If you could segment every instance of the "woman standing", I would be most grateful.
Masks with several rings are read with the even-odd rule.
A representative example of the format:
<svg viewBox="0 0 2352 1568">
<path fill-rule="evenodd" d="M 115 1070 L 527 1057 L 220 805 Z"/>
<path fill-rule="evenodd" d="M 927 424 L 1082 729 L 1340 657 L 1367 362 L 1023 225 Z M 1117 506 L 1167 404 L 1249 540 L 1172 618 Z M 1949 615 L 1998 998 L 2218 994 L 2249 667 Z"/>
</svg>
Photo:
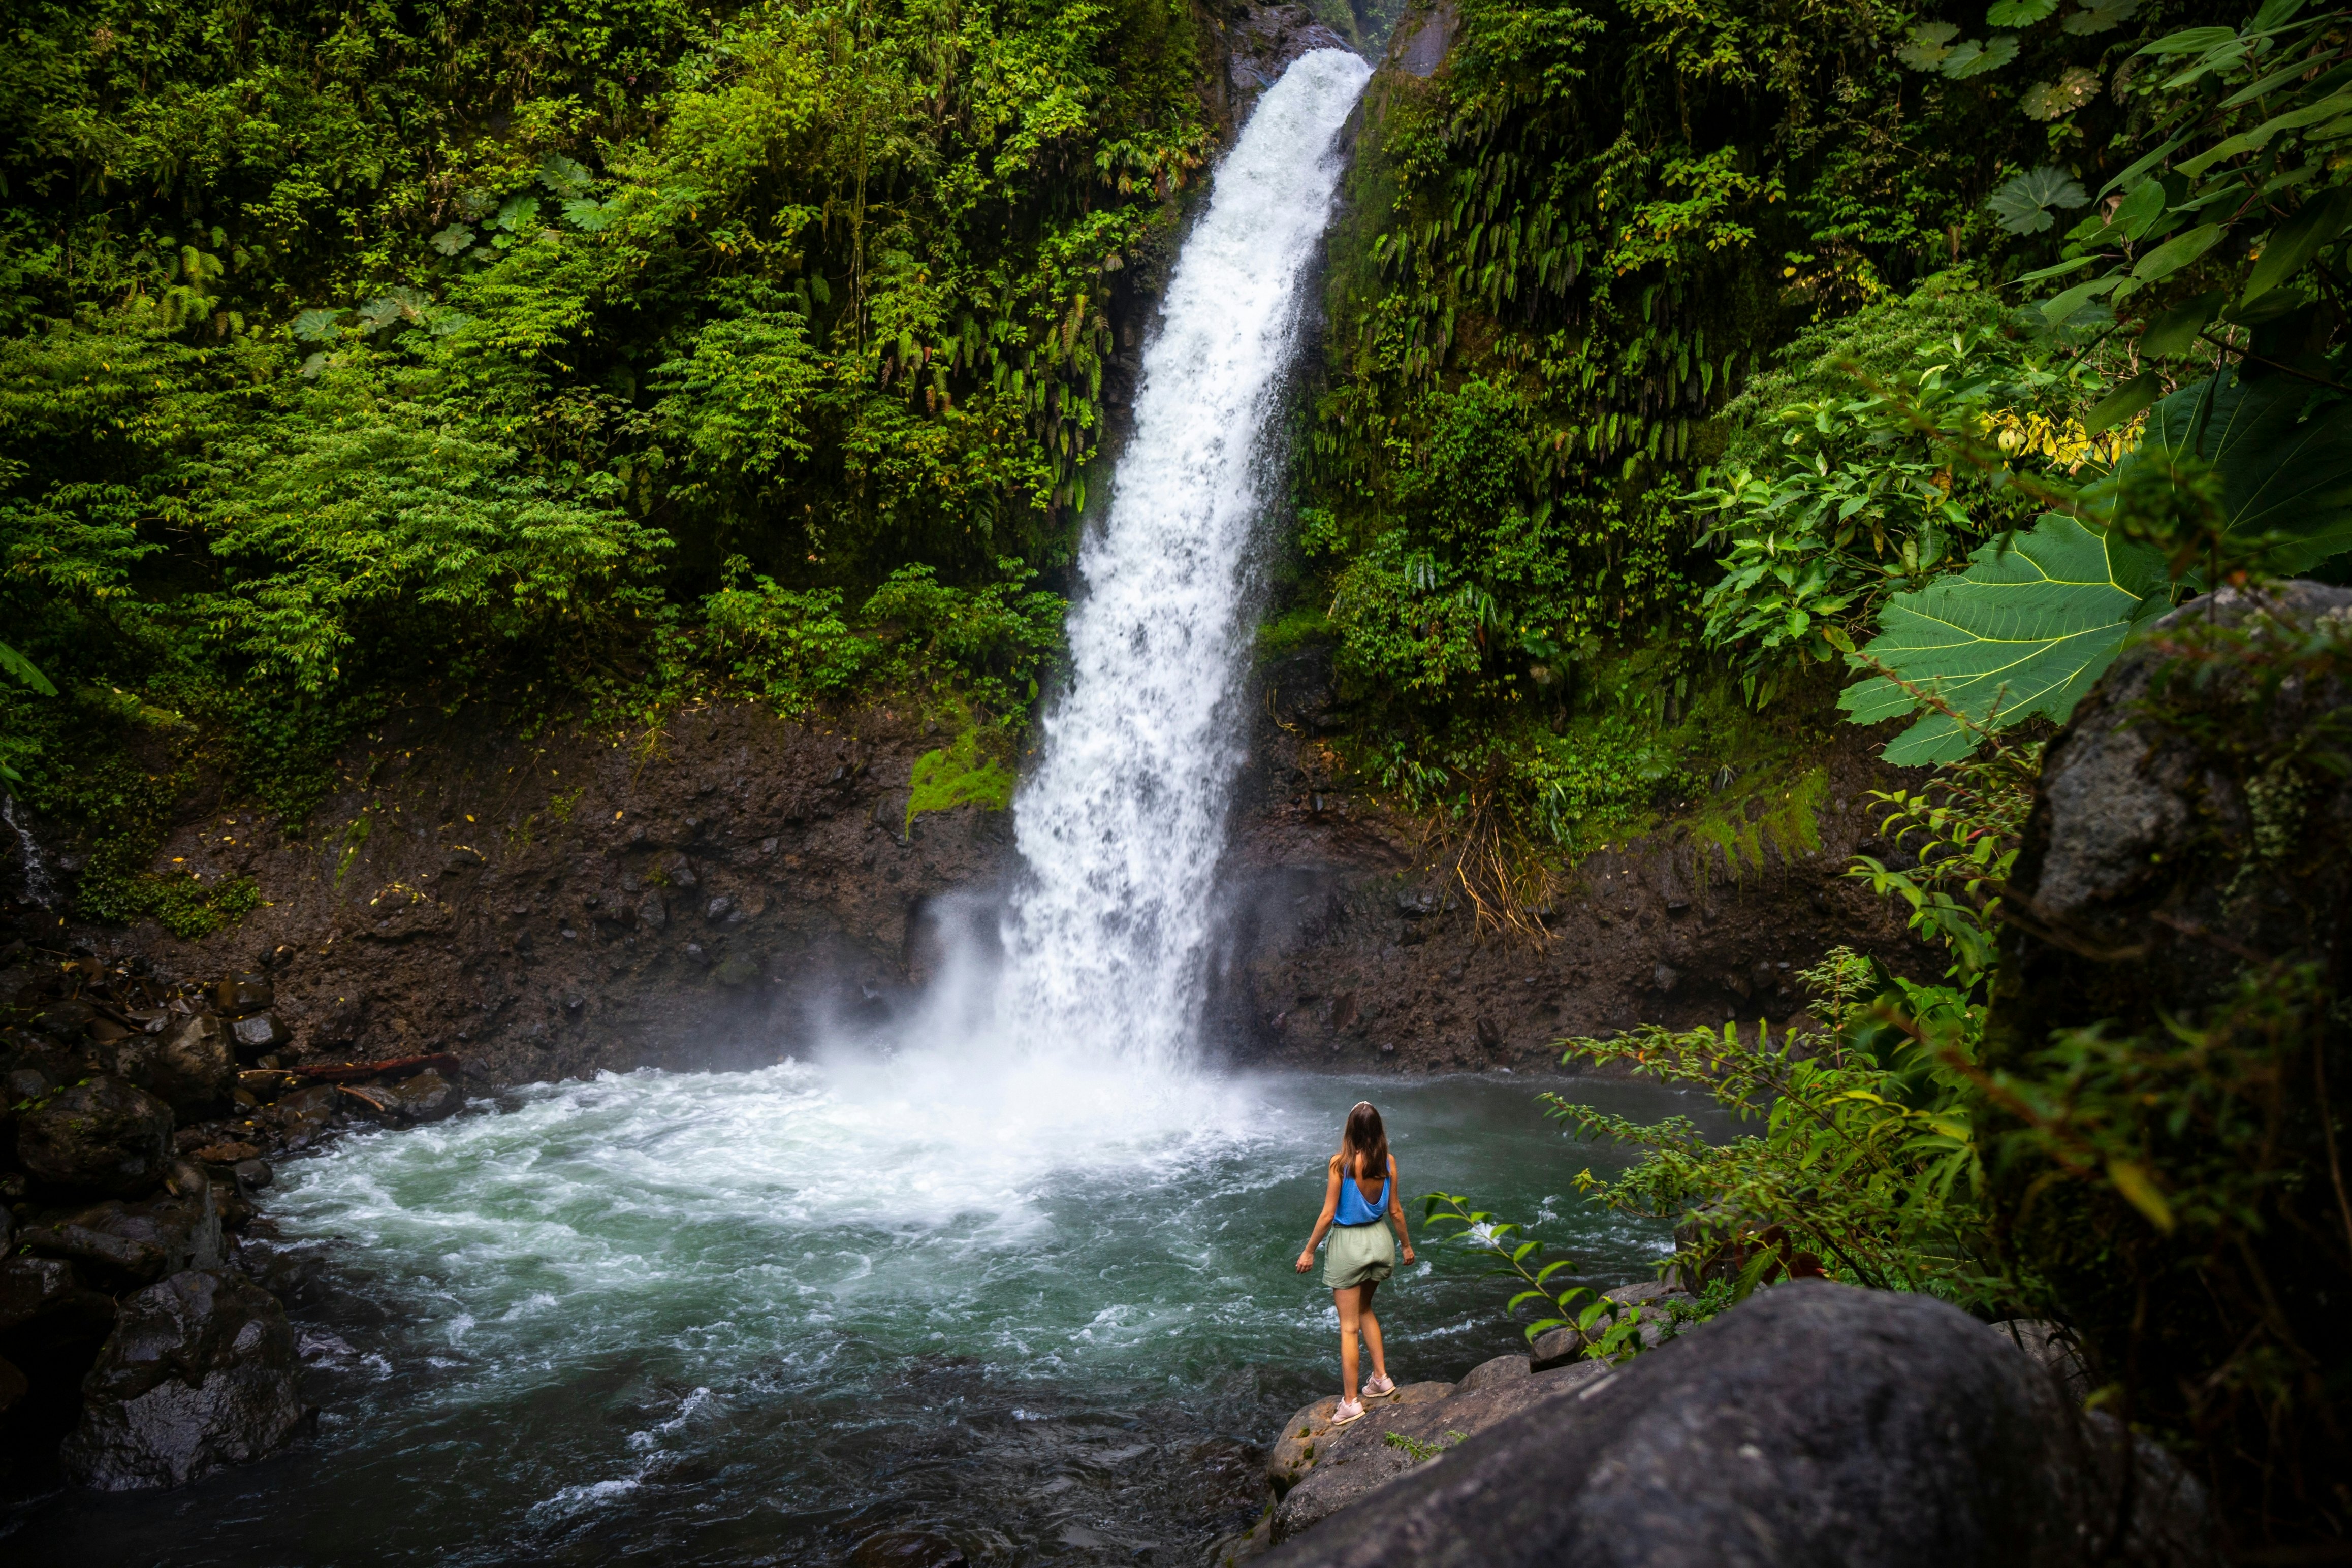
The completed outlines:
<svg viewBox="0 0 2352 1568">
<path fill-rule="evenodd" d="M 1393 1271 L 1395 1251 L 1381 1220 L 1392 1221 L 1406 1265 L 1415 1259 L 1402 1210 L 1393 1200 L 1397 1172 L 1379 1112 L 1368 1102 L 1359 1102 L 1347 1117 L 1339 1151 L 1328 1163 L 1326 1196 L 1311 1238 L 1295 1264 L 1300 1274 L 1311 1270 L 1314 1253 L 1328 1231 L 1332 1237 L 1325 1265 L 1325 1281 L 1332 1290 L 1340 1324 L 1342 1390 L 1332 1425 L 1347 1425 L 1365 1413 L 1359 1396 L 1359 1333 L 1370 1351 L 1374 1376 L 1361 1387 L 1364 1399 L 1391 1396 L 1397 1389 L 1386 1374 L 1381 1328 L 1370 1308 L 1377 1284 Z"/>
</svg>

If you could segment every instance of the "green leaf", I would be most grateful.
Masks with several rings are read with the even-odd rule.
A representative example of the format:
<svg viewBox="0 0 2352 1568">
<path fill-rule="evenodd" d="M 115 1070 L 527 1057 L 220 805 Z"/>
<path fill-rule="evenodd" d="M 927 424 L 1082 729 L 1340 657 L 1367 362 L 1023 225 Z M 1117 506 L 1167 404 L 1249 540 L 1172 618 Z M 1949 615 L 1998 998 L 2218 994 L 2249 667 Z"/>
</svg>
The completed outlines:
<svg viewBox="0 0 2352 1568">
<path fill-rule="evenodd" d="M 1961 42 L 1941 63 L 1939 68 L 1946 77 L 1959 79 L 1988 73 L 2010 63 L 2018 55 L 2019 46 L 2014 35 L 1996 34 L 1979 45 L 1972 40 Z"/>
<path fill-rule="evenodd" d="M 2143 282 L 2158 281 L 2197 259 L 2219 242 L 2224 231 L 2221 225 L 2208 224 L 2174 236 L 2139 258 L 2131 270 L 2133 277 Z"/>
<path fill-rule="evenodd" d="M 2209 290 L 2152 318 L 2139 338 L 2138 348 L 2143 355 L 2163 358 L 2187 353 L 2197 345 L 2199 333 L 2213 319 L 2228 298 L 2222 290 Z"/>
<path fill-rule="evenodd" d="M 299 340 L 312 342 L 324 340 L 330 337 L 344 311 L 322 308 L 305 309 L 296 317 L 291 326 L 292 334 Z"/>
<path fill-rule="evenodd" d="M 1932 689 L 1951 707 L 1980 723 L 1996 713 L 2003 726 L 2039 713 L 2061 723 L 2117 653 L 2135 621 L 2169 607 L 2164 559 L 2153 549 L 2058 514 L 2044 514 L 2032 533 L 1979 548 L 1966 570 L 1892 600 L 1880 616 L 1881 633 L 1862 653 L 1916 685 Z M 1885 747 L 1887 761 L 1911 767 L 1962 759 L 1974 751 L 1976 736 L 1945 714 L 1931 712 Z M 1918 712 L 1918 701 L 1885 675 L 1873 675 L 1843 692 L 1839 703 L 1854 723 L 1870 724 Z"/>
<path fill-rule="evenodd" d="M 57 689 L 47 676 L 26 657 L 4 643 L 0 643 L 0 672 L 5 672 L 42 695 L 54 696 Z"/>
<path fill-rule="evenodd" d="M 2110 274 L 2075 286 L 2042 304 L 2041 308 L 2045 319 L 2053 323 L 2065 321 L 2096 296 L 2113 290 L 2123 279 L 2121 274 Z"/>
<path fill-rule="evenodd" d="M 1946 22 L 1928 22 L 1915 26 L 1911 30 L 1907 41 L 1895 51 L 1897 60 L 1916 71 L 1935 70 L 1952 51 L 1951 44 L 1960 31 L 1956 25 Z"/>
<path fill-rule="evenodd" d="M 2054 167 L 2045 166 L 2018 173 L 1995 190 L 1987 204 L 2006 231 L 2015 234 L 2041 233 L 2053 226 L 2050 208 L 2072 209 L 2085 205 L 2090 198 L 2080 183 Z"/>
<path fill-rule="evenodd" d="M 445 256 L 455 256 L 471 246 L 475 238 L 475 231 L 468 225 L 462 223 L 453 223 L 432 235 L 429 242 L 436 250 Z"/>
<path fill-rule="evenodd" d="M 2174 1228 L 2175 1221 L 2168 1203 L 2144 1167 L 2133 1161 L 2110 1160 L 2106 1171 L 2110 1185 L 2161 1231 L 2168 1233 Z"/>
<path fill-rule="evenodd" d="M 2085 435 L 2095 436 L 2123 423 L 2154 403 L 2162 393 L 2162 378 L 2152 371 L 2147 371 L 2118 386 L 2092 409 L 2084 420 Z"/>
<path fill-rule="evenodd" d="M 2207 382 L 2184 388 L 2157 404 L 2139 448 L 2126 464 L 2158 463 L 2188 453 L 2212 464 L 2221 473 L 2224 532 L 2242 539 L 2273 538 L 2279 541 L 2263 559 L 2266 569 L 2290 575 L 2352 547 L 2352 402 L 2329 397 L 2306 414 L 2319 391 L 2309 383 L 2280 374 L 2246 382 L 2232 368 L 2215 387 L 2200 424 L 2198 405 L 2210 390 Z"/>
<path fill-rule="evenodd" d="M 2021 109 L 2030 117 L 2043 120 L 2053 120 L 2084 106 L 2098 94 L 2100 84 L 2097 74 L 2078 66 L 2063 71 L 2055 81 L 2032 85 L 2021 98 Z"/>
<path fill-rule="evenodd" d="M 2137 11 L 2142 0 L 2101 0 L 2096 4 L 2089 5 L 2069 15 L 2062 25 L 2064 31 L 2071 35 L 2086 36 L 2114 29 Z"/>
<path fill-rule="evenodd" d="M 2166 36 L 2144 47 L 2138 53 L 2145 56 L 2166 57 L 2188 54 L 2201 54 L 2221 45 L 2234 43 L 2238 37 L 2236 30 L 2228 26 L 2209 26 L 2188 29 Z"/>
<path fill-rule="evenodd" d="M 2294 217 L 2275 230 L 2262 250 L 2241 298 L 2248 302 L 2285 282 L 2336 239 L 2352 221 L 2352 186 L 2337 186 L 2308 201 Z"/>
<path fill-rule="evenodd" d="M 572 198 L 582 195 L 593 181 L 591 172 L 576 162 L 561 154 L 550 153 L 542 160 L 538 174 L 539 182 L 558 198 Z"/>
<path fill-rule="evenodd" d="M 2134 186 L 2138 180 L 2187 141 L 2189 133 L 2184 132 L 2172 138 L 2129 166 L 2104 187 L 2099 194 L 2103 196 L 2118 190 Z"/>
<path fill-rule="evenodd" d="M 2041 281 L 2055 277 L 2063 276 L 2093 265 L 2099 258 L 2095 256 L 2084 255 L 2021 275 L 2015 281 L 2021 284 Z"/>
<path fill-rule="evenodd" d="M 1991 27 L 2015 27 L 2027 26 L 2043 19 L 2053 14 L 2057 8 L 2057 0 L 1995 0 L 1986 13 L 1986 24 Z"/>
</svg>

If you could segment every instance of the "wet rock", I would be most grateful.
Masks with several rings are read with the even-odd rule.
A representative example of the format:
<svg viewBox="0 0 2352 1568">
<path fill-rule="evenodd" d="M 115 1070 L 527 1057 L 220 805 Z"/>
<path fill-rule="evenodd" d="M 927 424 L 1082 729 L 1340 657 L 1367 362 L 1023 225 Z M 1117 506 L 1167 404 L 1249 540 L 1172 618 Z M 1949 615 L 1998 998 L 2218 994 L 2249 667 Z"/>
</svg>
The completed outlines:
<svg viewBox="0 0 2352 1568">
<path fill-rule="evenodd" d="M 657 893 L 647 891 L 636 904 L 635 912 L 638 921 L 649 928 L 657 931 L 667 926 L 669 917 L 667 906 Z"/>
<path fill-rule="evenodd" d="M 1535 1406 L 1572 1395 L 1604 1378 L 1608 1369 L 1600 1363 L 1588 1363 L 1538 1374 L 1498 1377 L 1483 1388 L 1462 1390 L 1444 1398 L 1401 1407 L 1394 1402 L 1375 1402 L 1362 1419 L 1328 1435 L 1307 1471 L 1284 1494 L 1274 1513 L 1270 1538 L 1284 1542 L 1484 1429 Z"/>
<path fill-rule="evenodd" d="M 344 1108 L 345 1102 L 333 1086 L 317 1085 L 282 1096 L 267 1114 L 289 1150 L 308 1147 L 331 1125 Z"/>
<path fill-rule="evenodd" d="M 185 1270 L 219 1268 L 225 1260 L 222 1218 L 210 1184 L 194 1166 L 182 1165 L 173 1182 L 181 1190 L 140 1202 L 110 1199 L 52 1222 L 26 1227 L 19 1241 L 35 1254 L 78 1262 L 95 1279 L 118 1287 L 149 1284 Z"/>
<path fill-rule="evenodd" d="M 159 1034 L 135 1036 L 116 1047 L 114 1061 L 118 1074 L 165 1102 L 181 1121 L 201 1120 L 227 1105 L 236 1086 L 236 1068 L 222 1021 L 209 1015 L 196 1015 Z"/>
<path fill-rule="evenodd" d="M 1266 1470 L 1269 1484 L 1278 1496 L 1304 1477 L 1316 1462 L 1318 1454 L 1327 1449 L 1334 1437 L 1349 1429 L 1331 1427 L 1339 1397 L 1335 1394 L 1300 1409 L 1288 1420 L 1268 1457 Z M 1376 1402 L 1375 1408 L 1385 1411 L 1446 1399 L 1457 1391 L 1455 1384 L 1430 1381 L 1400 1385 L 1394 1399 Z"/>
<path fill-rule="evenodd" d="M 294 1338 L 278 1300 L 243 1276 L 217 1270 L 187 1270 L 139 1292 L 123 1302 L 119 1322 L 85 1381 L 83 1418 L 59 1453 L 67 1472 L 77 1483 L 105 1491 L 178 1486 L 267 1454 L 294 1437 L 309 1414 L 299 1396 Z"/>
<path fill-rule="evenodd" d="M 214 988 L 213 1002 L 223 1017 L 237 1019 L 272 1008 L 276 999 L 273 983 L 265 975 L 247 973 L 221 979 Z"/>
<path fill-rule="evenodd" d="M 163 1101 L 112 1075 L 100 1075 L 50 1095 L 18 1120 L 17 1159 L 26 1172 L 51 1186 L 133 1197 L 158 1185 L 172 1168 L 173 1112 Z"/>
<path fill-rule="evenodd" d="M 44 1316 L 68 1310 L 86 1310 L 95 1303 L 104 1316 L 112 1316 L 112 1301 L 86 1287 L 82 1275 L 72 1261 L 58 1258 L 16 1256 L 0 1260 L 0 1333 L 7 1333 Z"/>
<path fill-rule="evenodd" d="M 1475 1367 L 1465 1376 L 1458 1386 L 1465 1393 L 1529 1376 L 1533 1371 L 1528 1355 L 1513 1354 L 1495 1358 Z"/>
<path fill-rule="evenodd" d="M 273 1169 L 266 1161 L 259 1158 L 249 1158 L 238 1162 L 233 1168 L 233 1175 L 240 1190 L 248 1194 L 268 1188 L 275 1178 Z"/>
<path fill-rule="evenodd" d="M 2219 1564 L 2200 1490 L 2158 1446 L 2073 1408 L 2049 1373 L 1954 1308 L 1927 1297 L 1801 1281 L 1767 1289 L 1696 1332 L 1495 1424 L 1289 1544 L 1268 1561 L 1286 1568 L 1528 1568 L 1559 1563 L 1676 1568 L 1835 1563 L 1857 1568 L 2020 1564 L 2048 1568 L 2105 1561 L 2170 1568 Z"/>
<path fill-rule="evenodd" d="M 264 1011 L 236 1021 L 232 1028 L 236 1053 L 248 1059 L 277 1051 L 292 1043 L 292 1034 L 274 1012 Z"/>
<path fill-rule="evenodd" d="M 725 920 L 736 911 L 736 902 L 730 895 L 719 894 L 711 898 L 706 906 L 704 914 L 707 922 L 716 924 Z"/>
<path fill-rule="evenodd" d="M 395 1082 L 374 1083 L 349 1092 L 362 1098 L 376 1118 L 399 1124 L 411 1124 L 438 1121 L 456 1113 L 464 1105 L 464 1092 L 436 1070 L 428 1069 Z"/>
<path fill-rule="evenodd" d="M 191 1157 L 205 1165 L 232 1169 L 240 1163 L 257 1158 L 262 1151 L 254 1145 L 240 1140 L 205 1144 L 191 1151 Z"/>
<path fill-rule="evenodd" d="M 1655 1280 L 1620 1286 L 1602 1292 L 1603 1299 L 1625 1306 L 1657 1310 L 1659 1322 L 1645 1321 L 1639 1333 L 1644 1347 L 1654 1347 L 1665 1340 L 1667 1324 L 1664 1315 L 1664 1304 L 1673 1300 L 1690 1301 L 1689 1295 Z M 1597 1343 L 1612 1323 L 1606 1316 L 1595 1322 L 1590 1336 L 1572 1324 L 1548 1331 L 1533 1343 L 1531 1362 L 1538 1372 L 1580 1361 L 1588 1344 Z"/>
</svg>

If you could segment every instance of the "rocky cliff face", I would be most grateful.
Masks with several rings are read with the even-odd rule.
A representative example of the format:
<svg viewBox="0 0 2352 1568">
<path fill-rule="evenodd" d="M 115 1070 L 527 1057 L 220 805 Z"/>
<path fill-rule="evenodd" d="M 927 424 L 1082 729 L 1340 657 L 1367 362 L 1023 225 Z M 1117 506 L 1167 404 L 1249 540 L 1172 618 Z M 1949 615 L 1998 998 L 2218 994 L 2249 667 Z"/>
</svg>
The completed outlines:
<svg viewBox="0 0 2352 1568">
<path fill-rule="evenodd" d="M 268 901 L 234 929 L 185 943 L 153 926 L 61 932 L 109 958 L 132 953 L 173 974 L 268 973 L 289 1061 L 321 1055 L 366 1059 L 449 1049 L 487 1078 L 520 1082 L 651 1063 L 740 1064 L 769 1061 L 821 1030 L 876 1021 L 926 973 L 927 911 L 949 891 L 982 892 L 997 884 L 1012 862 L 1008 818 L 973 807 L 904 821 L 912 763 L 947 738 L 887 708 L 836 725 L 795 725 L 741 706 L 695 708 L 670 716 L 662 730 L 620 742 L 576 733 L 529 741 L 436 716 L 381 727 L 349 753 L 341 785 L 301 831 L 215 799 L 194 798 L 162 859 L 205 879 L 251 875 Z"/>
<path fill-rule="evenodd" d="M 1784 1022 L 1803 1006 L 1793 977 L 1841 942 L 1910 971 L 1923 957 L 1885 903 L 1843 873 L 1854 852 L 1896 853 L 1876 839 L 1867 791 L 1916 784 L 1916 776 L 1877 760 L 1877 736 L 1847 729 L 1822 748 L 1812 781 L 1798 792 L 1729 793 L 1715 804 L 1755 853 L 1677 829 L 1587 858 L 1539 912 L 1541 937 L 1483 933 L 1415 828 L 1381 812 L 1338 768 L 1327 738 L 1338 724 L 1328 658 L 1310 651 L 1266 670 L 1233 851 L 1234 907 L 1217 980 L 1221 1033 L 1250 1054 L 1349 1068 L 1480 1069 L 1553 1061 L 1562 1036 L 1607 1033 L 1650 1021 L 1683 1028 L 1735 1018 Z"/>
<path fill-rule="evenodd" d="M 905 818 L 914 760 L 950 738 L 892 708 L 804 726 L 740 704 L 688 709 L 654 735 L 504 737 L 468 717 L 422 716 L 375 729 L 346 756 L 341 784 L 301 831 L 199 793 L 161 858 L 205 880 L 251 875 L 267 902 L 236 927 L 191 943 L 155 928 L 48 927 L 39 947 L 65 942 L 184 975 L 268 974 L 282 1035 L 247 1043 L 291 1061 L 457 1052 L 481 1079 L 520 1082 L 645 1065 L 748 1066 L 887 1023 L 934 971 L 950 925 L 985 936 L 1019 866 L 1009 815 L 974 806 Z M 1793 849 L 1756 834 L 1764 863 L 1730 874 L 1715 847 L 1666 838 L 1594 857 L 1554 902 L 1545 942 L 1484 936 L 1417 854 L 1413 835 L 1337 776 L 1318 729 L 1328 721 L 1328 668 L 1311 653 L 1270 671 L 1235 815 L 1228 927 L 1218 957 L 1213 1034 L 1232 1054 L 1358 1069 L 1438 1070 L 1548 1061 L 1557 1038 L 1635 1024 L 1787 1017 L 1801 1005 L 1790 977 L 1839 940 L 1904 957 L 1900 925 L 1841 868 L 1871 831 L 1862 791 L 1892 780 L 1861 737 L 1827 754 L 1818 849 Z"/>
</svg>

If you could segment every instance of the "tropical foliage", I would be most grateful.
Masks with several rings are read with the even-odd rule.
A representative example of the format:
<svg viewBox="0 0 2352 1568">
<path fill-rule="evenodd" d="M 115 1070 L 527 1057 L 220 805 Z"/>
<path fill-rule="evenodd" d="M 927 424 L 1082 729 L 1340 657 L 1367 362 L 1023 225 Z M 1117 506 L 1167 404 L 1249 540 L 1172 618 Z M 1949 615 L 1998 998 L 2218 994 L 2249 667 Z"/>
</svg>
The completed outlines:
<svg viewBox="0 0 2352 1568">
<path fill-rule="evenodd" d="M 1106 370 L 1212 147 L 1192 15 L 1168 0 L 961 5 L 781 0 L 705 10 L 650 0 L 586 10 L 434 4 L 364 13 L 290 3 L 158 10 L 105 1 L 21 8 L 0 75 L 0 556 L 8 638 L 63 694 L 0 693 L 0 759 L 40 808 L 121 845 L 129 867 L 157 813 L 105 783 L 134 749 L 143 786 L 202 761 L 299 824 L 351 727 L 402 705 L 488 700 L 519 721 L 637 713 L 707 691 L 744 689 L 790 710 L 906 686 L 1018 718 L 1047 653 L 1103 419 Z M 93 913 L 138 914 L 142 901 L 84 891 Z"/>
</svg>

